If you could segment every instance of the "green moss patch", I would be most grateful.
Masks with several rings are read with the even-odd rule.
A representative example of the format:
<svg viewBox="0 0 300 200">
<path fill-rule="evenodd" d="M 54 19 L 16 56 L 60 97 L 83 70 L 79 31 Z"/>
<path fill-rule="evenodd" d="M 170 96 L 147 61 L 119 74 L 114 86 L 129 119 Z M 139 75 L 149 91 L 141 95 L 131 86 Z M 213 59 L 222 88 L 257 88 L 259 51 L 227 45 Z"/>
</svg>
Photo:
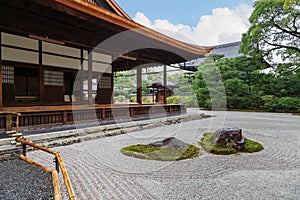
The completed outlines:
<svg viewBox="0 0 300 200">
<path fill-rule="evenodd" d="M 134 145 L 122 148 L 121 151 L 124 155 L 130 156 L 138 158 L 151 160 L 170 161 L 175 161 L 185 159 L 189 159 L 198 157 L 200 154 L 200 149 L 193 145 L 187 145 L 187 147 L 176 147 L 168 146 L 156 147 L 152 147 L 148 144 L 137 144 L 139 145 Z"/>
<path fill-rule="evenodd" d="M 200 142 L 200 144 L 203 148 L 206 151 L 215 154 L 222 155 L 226 155 L 240 153 L 250 153 L 257 152 L 263 150 L 263 146 L 259 143 L 251 140 L 249 139 L 245 139 L 245 141 L 244 150 L 240 151 L 238 151 L 232 147 L 228 146 L 223 146 L 215 144 L 212 144 L 211 140 L 213 135 L 213 133 L 205 133 Z"/>
<path fill-rule="evenodd" d="M 243 152 L 247 153 L 251 153 L 260 151 L 264 149 L 262 145 L 260 143 L 253 141 L 249 139 L 245 139 L 245 143 Z"/>
</svg>

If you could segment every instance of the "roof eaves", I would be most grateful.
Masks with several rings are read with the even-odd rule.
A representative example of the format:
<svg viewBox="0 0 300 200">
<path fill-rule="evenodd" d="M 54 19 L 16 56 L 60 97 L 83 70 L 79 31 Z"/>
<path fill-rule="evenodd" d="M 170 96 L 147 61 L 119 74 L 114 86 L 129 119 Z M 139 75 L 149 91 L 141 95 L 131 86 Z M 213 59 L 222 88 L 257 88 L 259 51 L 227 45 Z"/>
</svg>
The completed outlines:
<svg viewBox="0 0 300 200">
<path fill-rule="evenodd" d="M 242 41 L 237 41 L 239 42 L 234 42 L 228 43 L 217 45 L 213 48 L 215 49 L 223 48 L 230 47 L 239 46 L 241 42 Z"/>
<path fill-rule="evenodd" d="M 121 16 L 127 19 L 132 21 L 132 20 L 128 14 L 113 0 L 106 0 L 106 1 L 113 9 L 113 10 Z"/>
<path fill-rule="evenodd" d="M 179 48 L 187 52 L 198 55 L 204 55 L 210 52 L 214 48 L 210 47 L 190 45 L 179 41 L 157 32 L 144 26 L 126 18 L 124 18 L 118 15 L 106 10 L 102 8 L 82 0 L 54 0 L 54 2 L 58 3 L 65 6 L 69 7 L 85 14 L 101 19 L 126 29 L 134 31 L 140 34 L 145 36 L 156 40 L 174 47 Z"/>
</svg>

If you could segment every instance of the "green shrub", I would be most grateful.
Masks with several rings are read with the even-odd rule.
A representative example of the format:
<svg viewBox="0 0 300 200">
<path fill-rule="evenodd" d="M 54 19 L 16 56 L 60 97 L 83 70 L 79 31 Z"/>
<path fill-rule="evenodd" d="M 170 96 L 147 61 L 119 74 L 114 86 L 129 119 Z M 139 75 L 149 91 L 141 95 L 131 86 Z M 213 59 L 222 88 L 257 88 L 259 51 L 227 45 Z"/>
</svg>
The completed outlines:
<svg viewBox="0 0 300 200">
<path fill-rule="evenodd" d="M 263 99 L 264 105 L 263 103 L 263 108 L 269 109 L 271 111 L 276 111 L 295 112 L 299 112 L 300 110 L 300 98 L 290 97 L 283 97 L 279 98 L 272 95 L 266 95 L 261 97 L 262 101 Z"/>
<path fill-rule="evenodd" d="M 183 104 L 187 106 L 188 107 L 198 107 L 198 102 L 196 97 L 194 96 L 171 96 L 167 98 L 167 103 L 170 104 Z"/>
<path fill-rule="evenodd" d="M 142 97 L 142 102 L 145 103 L 151 103 L 150 98 L 145 96 L 146 97 Z M 151 96 L 151 98 L 152 98 L 152 97 Z"/>
<path fill-rule="evenodd" d="M 128 91 L 124 90 L 114 90 L 114 96 L 122 96 L 129 97 L 129 95 Z"/>
<path fill-rule="evenodd" d="M 130 98 L 130 102 L 137 102 L 137 100 L 136 96 L 131 96 Z"/>
<path fill-rule="evenodd" d="M 275 99 L 274 95 L 264 95 L 266 96 L 261 96 L 261 100 L 262 98 L 263 103 L 262 107 L 265 109 L 269 109 L 270 111 L 274 111 L 276 103 L 276 97 Z"/>
<path fill-rule="evenodd" d="M 142 102 L 145 103 L 152 103 L 152 100 L 151 102 L 152 98 L 153 97 L 150 98 L 146 96 L 143 96 L 142 98 Z M 136 96 L 131 96 L 130 98 L 130 102 L 137 102 L 137 100 Z"/>
<path fill-rule="evenodd" d="M 285 111 L 289 111 L 294 112 L 300 111 L 300 98 L 286 97 L 280 97 L 282 98 L 278 98 L 276 102 L 276 107 L 277 109 L 281 109 Z"/>
<path fill-rule="evenodd" d="M 167 104 L 178 104 L 179 102 L 179 97 L 177 96 L 169 96 L 171 97 L 167 97 Z"/>
<path fill-rule="evenodd" d="M 187 106 L 188 107 L 198 107 L 198 102 L 196 97 L 194 96 L 187 96 L 183 98 L 183 104 Z"/>
</svg>

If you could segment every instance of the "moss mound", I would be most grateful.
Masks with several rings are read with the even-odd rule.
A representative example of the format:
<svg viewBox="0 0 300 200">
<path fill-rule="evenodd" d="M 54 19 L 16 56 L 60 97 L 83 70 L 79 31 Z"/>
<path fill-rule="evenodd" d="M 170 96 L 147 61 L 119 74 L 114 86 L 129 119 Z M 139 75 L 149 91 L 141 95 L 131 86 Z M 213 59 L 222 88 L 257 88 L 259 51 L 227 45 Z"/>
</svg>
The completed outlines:
<svg viewBox="0 0 300 200">
<path fill-rule="evenodd" d="M 200 149 L 193 145 L 189 144 L 188 143 L 185 147 L 171 146 L 170 145 L 166 146 L 153 147 L 152 145 L 148 144 L 137 144 L 139 145 L 134 145 L 122 148 L 121 152 L 125 155 L 137 158 L 152 160 L 169 161 L 176 161 L 185 159 L 189 159 L 198 157 L 200 154 Z"/>
<path fill-rule="evenodd" d="M 260 143 L 253 141 L 249 139 L 245 139 L 245 143 L 244 148 L 242 151 L 238 151 L 232 147 L 228 146 L 223 146 L 214 144 L 213 145 L 211 141 L 213 134 L 214 133 L 205 133 L 200 142 L 200 144 L 203 148 L 206 151 L 215 154 L 222 155 L 226 155 L 240 153 L 240 152 L 245 153 L 250 153 L 257 152 L 263 150 L 263 147 Z"/>
</svg>

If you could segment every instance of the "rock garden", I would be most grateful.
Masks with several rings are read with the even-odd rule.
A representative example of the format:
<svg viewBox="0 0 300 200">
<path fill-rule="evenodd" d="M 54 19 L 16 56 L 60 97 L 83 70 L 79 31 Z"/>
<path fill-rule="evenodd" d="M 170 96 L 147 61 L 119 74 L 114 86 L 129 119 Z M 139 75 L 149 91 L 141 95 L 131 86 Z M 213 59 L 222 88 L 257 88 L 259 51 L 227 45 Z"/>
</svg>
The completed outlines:
<svg viewBox="0 0 300 200">
<path fill-rule="evenodd" d="M 154 160 L 167 161 L 176 161 L 186 159 L 190 159 L 198 157 L 202 154 L 201 149 L 191 144 L 186 143 L 181 141 L 174 137 L 169 137 L 165 139 L 148 144 L 139 144 L 126 147 L 122 148 L 121 151 L 124 155 L 142 159 Z M 238 128 L 225 128 L 218 130 L 214 133 L 205 133 L 199 143 L 204 150 L 209 153 L 221 155 L 225 155 L 243 153 L 250 153 L 257 152 L 263 150 L 263 146 L 259 143 L 246 138 L 242 134 L 242 130 Z"/>
</svg>

